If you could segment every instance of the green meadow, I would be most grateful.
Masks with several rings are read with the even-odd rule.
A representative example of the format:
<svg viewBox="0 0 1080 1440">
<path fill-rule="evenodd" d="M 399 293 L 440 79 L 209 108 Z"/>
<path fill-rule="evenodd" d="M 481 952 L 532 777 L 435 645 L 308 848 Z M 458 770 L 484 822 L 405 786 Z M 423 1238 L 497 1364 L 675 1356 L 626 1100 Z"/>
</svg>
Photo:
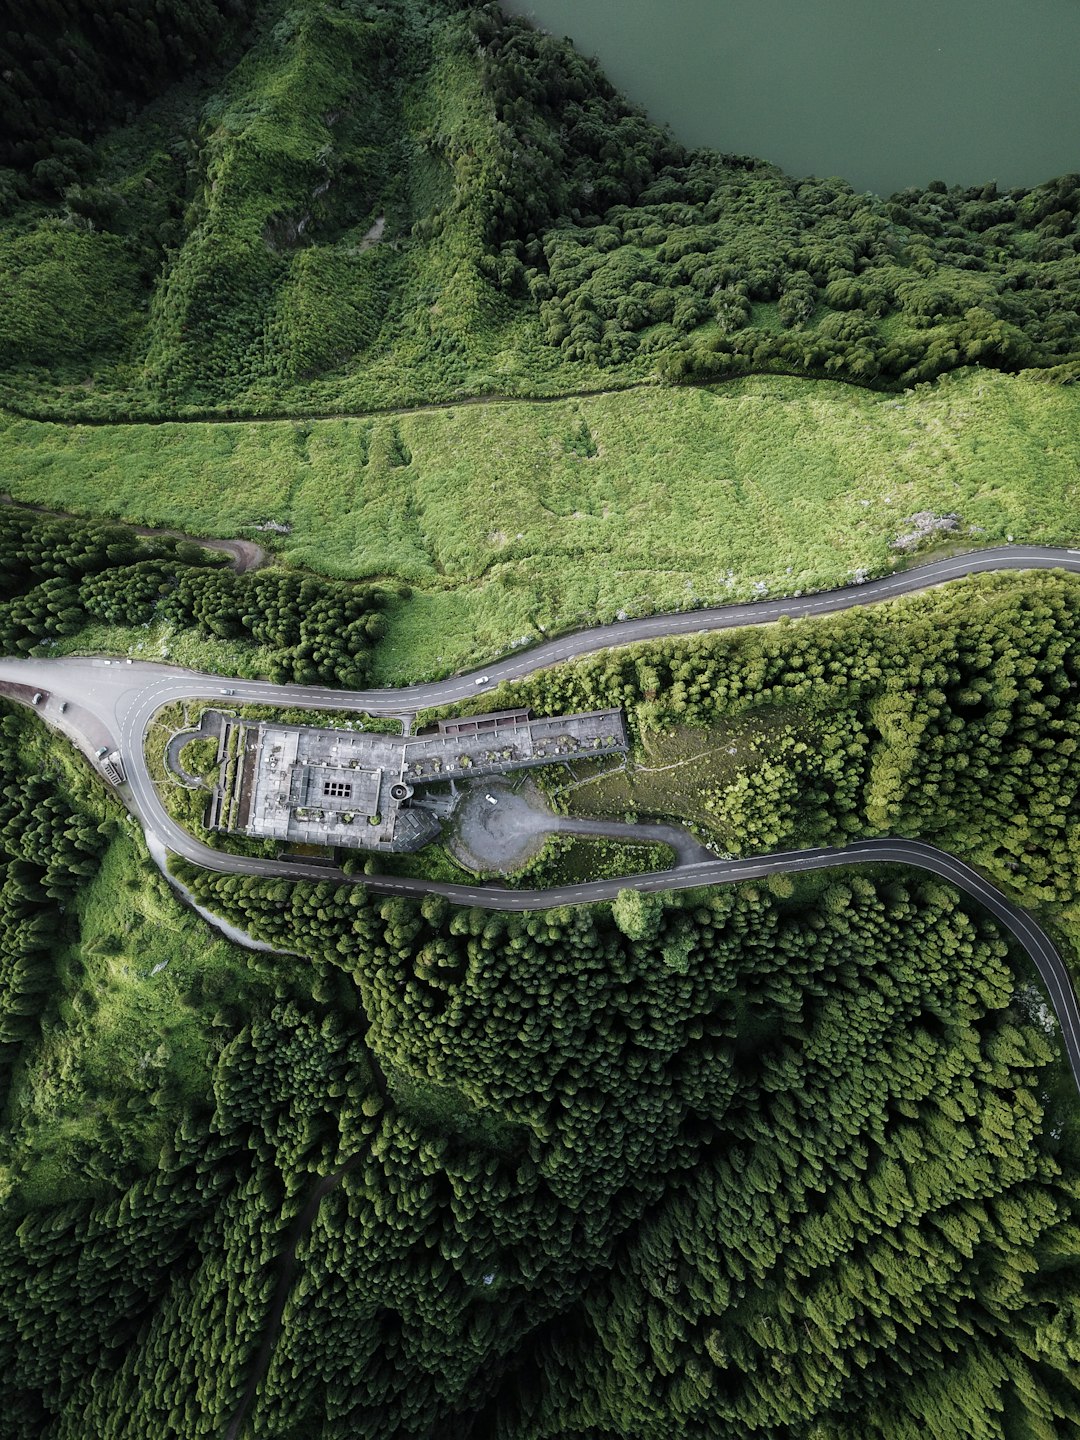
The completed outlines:
<svg viewBox="0 0 1080 1440">
<path fill-rule="evenodd" d="M 396 581 L 412 590 L 394 601 L 376 665 L 383 682 L 439 674 L 493 655 L 526 637 L 632 614 L 832 585 L 900 563 L 894 543 L 916 511 L 960 515 L 959 531 L 948 541 L 963 548 L 1015 538 L 1063 544 L 1080 536 L 1080 401 L 1072 389 L 994 371 L 968 370 L 895 396 L 835 383 L 764 375 L 713 387 L 649 388 L 554 402 L 490 402 L 353 419 L 97 426 L 2 420 L 3 488 L 22 501 L 209 535 L 259 537 L 287 564 L 340 577 Z"/>
</svg>

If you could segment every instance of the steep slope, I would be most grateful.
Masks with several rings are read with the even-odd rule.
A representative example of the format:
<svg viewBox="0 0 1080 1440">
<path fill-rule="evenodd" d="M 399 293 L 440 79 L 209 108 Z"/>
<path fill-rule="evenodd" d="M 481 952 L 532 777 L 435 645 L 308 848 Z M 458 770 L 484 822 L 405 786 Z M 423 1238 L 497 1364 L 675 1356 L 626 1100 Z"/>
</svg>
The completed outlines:
<svg viewBox="0 0 1080 1440">
<path fill-rule="evenodd" d="M 0 286 L 9 297 L 0 399 L 23 412 L 116 417 L 224 410 L 236 413 L 316 413 L 494 391 L 536 395 L 647 378 L 716 377 L 766 366 L 888 385 L 928 378 L 961 365 L 1064 367 L 1068 377 L 1080 352 L 1079 177 L 1072 175 L 1030 191 L 930 188 L 881 200 L 834 181 L 794 181 L 759 160 L 686 150 L 620 99 L 591 62 L 497 9 L 445 0 L 292 0 L 262 7 L 242 60 L 219 76 L 205 69 L 155 99 L 133 124 L 94 143 L 53 136 L 51 155 L 0 174 Z"/>
<path fill-rule="evenodd" d="M 227 51 L 238 42 L 244 24 L 256 7 L 256 0 L 171 0 L 114 0 L 107 6 L 89 4 L 86 0 L 7 0 L 0 40 L 0 163 L 31 171 L 39 188 L 61 191 L 94 164 L 86 141 L 126 116 L 134 117 L 141 105 L 181 76 Z"/>
</svg>

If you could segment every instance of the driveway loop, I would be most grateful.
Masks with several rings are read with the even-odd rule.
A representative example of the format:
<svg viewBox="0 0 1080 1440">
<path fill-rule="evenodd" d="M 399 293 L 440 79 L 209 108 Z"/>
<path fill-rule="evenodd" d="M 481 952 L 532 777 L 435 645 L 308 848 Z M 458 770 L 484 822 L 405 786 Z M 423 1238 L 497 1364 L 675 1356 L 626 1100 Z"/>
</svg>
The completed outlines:
<svg viewBox="0 0 1080 1440">
<path fill-rule="evenodd" d="M 464 867 L 476 873 L 511 873 L 520 869 L 541 850 L 547 838 L 555 833 L 616 840 L 632 844 L 659 843 L 671 846 L 680 865 L 711 860 L 709 851 L 678 825 L 579 819 L 553 813 L 535 782 L 530 779 L 514 789 L 503 780 L 480 781 L 466 790 L 456 810 L 453 828 L 444 840 L 453 857 Z"/>
</svg>

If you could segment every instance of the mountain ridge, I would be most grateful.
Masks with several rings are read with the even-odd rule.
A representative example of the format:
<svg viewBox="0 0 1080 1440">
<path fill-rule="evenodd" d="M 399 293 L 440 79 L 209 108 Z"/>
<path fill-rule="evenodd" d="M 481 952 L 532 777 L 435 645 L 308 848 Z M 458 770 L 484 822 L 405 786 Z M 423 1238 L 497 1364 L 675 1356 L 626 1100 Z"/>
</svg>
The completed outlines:
<svg viewBox="0 0 1080 1440">
<path fill-rule="evenodd" d="M 87 144 L 61 135 L 54 155 L 0 177 L 0 283 L 10 295 L 8 337 L 0 357 L 0 403 L 55 418 L 149 418 L 198 411 L 256 415 L 297 407 L 320 413 L 492 392 L 540 396 L 632 380 L 713 379 L 767 367 L 901 388 L 970 363 L 1072 378 L 1080 361 L 1080 176 L 1070 175 L 1028 191 L 931 186 L 881 200 L 833 180 L 793 180 L 762 160 L 686 149 L 619 96 L 593 62 L 486 3 L 295 0 L 259 10 L 238 60 L 213 82 L 197 66 L 124 127 Z"/>
</svg>

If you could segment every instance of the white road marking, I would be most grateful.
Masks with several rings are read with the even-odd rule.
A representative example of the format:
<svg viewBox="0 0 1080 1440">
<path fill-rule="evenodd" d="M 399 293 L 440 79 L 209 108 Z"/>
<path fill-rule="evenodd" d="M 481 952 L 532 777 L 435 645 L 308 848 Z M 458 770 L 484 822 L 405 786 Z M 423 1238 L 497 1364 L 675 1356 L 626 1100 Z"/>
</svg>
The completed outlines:
<svg viewBox="0 0 1080 1440">
<path fill-rule="evenodd" d="M 779 873 L 864 863 L 894 863 L 918 866 L 954 883 L 985 905 L 1028 951 L 1047 987 L 1059 1019 L 1073 1072 L 1080 1087 L 1080 1009 L 1060 957 L 1037 923 L 961 861 L 922 842 L 884 839 L 857 842 L 843 850 L 816 849 L 729 860 L 701 861 L 658 874 L 629 876 L 552 891 L 513 891 L 371 877 L 356 881 L 379 893 L 438 894 L 462 903 L 519 910 L 550 908 L 572 901 L 610 899 L 626 885 L 648 890 L 683 889 Z M 221 678 L 172 667 L 163 679 L 158 666 L 140 661 L 136 670 L 104 673 L 99 661 L 71 657 L 64 660 L 0 660 L 0 670 L 14 664 L 17 674 L 35 676 L 43 665 L 50 690 L 57 666 L 78 685 L 80 670 L 93 669 L 91 693 L 70 696 L 110 733 L 116 726 L 129 764 L 129 781 L 136 817 L 177 852 L 206 868 L 229 873 L 310 878 L 348 884 L 342 873 L 314 866 L 236 856 L 210 849 L 178 827 L 162 810 L 146 765 L 142 739 L 154 714 L 166 700 L 213 699 Z M 560 658 L 573 658 L 655 637 L 682 635 L 701 630 L 703 621 L 714 631 L 769 623 L 795 607 L 806 614 L 824 614 L 871 603 L 887 595 L 919 592 L 961 575 L 1036 568 L 1080 569 L 1080 551 L 1014 546 L 974 553 L 853 586 L 824 592 L 796 607 L 783 599 L 625 622 L 539 645 L 520 660 L 487 667 L 499 679 L 537 672 Z M 376 714 L 401 714 L 405 699 L 419 707 L 440 704 L 475 693 L 468 676 L 396 689 L 346 692 L 320 687 L 277 687 L 267 682 L 235 681 L 238 700 L 272 700 L 342 709 L 365 709 Z M 150 677 L 145 685 L 132 685 L 140 671 Z"/>
</svg>

